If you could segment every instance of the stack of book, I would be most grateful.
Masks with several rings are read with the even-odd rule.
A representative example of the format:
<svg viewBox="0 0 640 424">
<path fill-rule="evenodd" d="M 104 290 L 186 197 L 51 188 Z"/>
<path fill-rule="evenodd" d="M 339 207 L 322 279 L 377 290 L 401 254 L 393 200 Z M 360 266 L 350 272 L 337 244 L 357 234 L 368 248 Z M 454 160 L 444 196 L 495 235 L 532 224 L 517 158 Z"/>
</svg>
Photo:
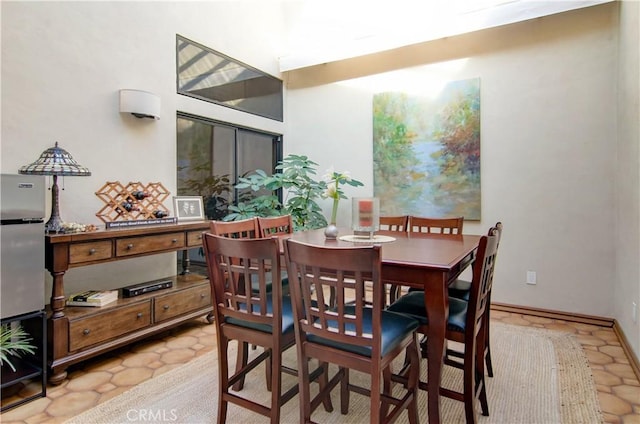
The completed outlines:
<svg viewBox="0 0 640 424">
<path fill-rule="evenodd" d="M 93 290 L 88 290 L 83 292 L 73 294 L 69 296 L 66 302 L 66 306 L 77 306 L 100 307 L 116 301 L 118 298 L 118 291 L 116 290 L 99 291 Z"/>
</svg>

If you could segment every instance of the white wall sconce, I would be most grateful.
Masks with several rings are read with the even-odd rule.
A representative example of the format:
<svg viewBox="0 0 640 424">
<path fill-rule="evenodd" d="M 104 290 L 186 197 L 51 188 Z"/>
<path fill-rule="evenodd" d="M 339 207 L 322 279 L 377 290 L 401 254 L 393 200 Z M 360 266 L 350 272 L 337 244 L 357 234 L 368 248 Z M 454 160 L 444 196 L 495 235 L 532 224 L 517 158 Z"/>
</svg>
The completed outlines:
<svg viewBox="0 0 640 424">
<path fill-rule="evenodd" d="M 152 93 L 146 91 L 131 89 L 120 89 L 120 113 L 129 113 L 138 118 L 148 118 L 158 120 L 160 119 L 160 97 Z"/>
</svg>

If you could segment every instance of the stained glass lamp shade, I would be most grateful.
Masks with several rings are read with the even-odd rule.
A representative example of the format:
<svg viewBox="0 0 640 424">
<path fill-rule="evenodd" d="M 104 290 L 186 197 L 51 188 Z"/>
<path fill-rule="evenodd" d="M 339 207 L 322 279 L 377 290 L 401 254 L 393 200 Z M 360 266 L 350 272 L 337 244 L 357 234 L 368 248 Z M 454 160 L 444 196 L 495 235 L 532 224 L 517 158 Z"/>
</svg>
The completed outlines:
<svg viewBox="0 0 640 424">
<path fill-rule="evenodd" d="M 57 176 L 90 176 L 91 172 L 86 168 L 78 164 L 67 151 L 59 147 L 57 141 L 54 147 L 49 148 L 42 153 L 36 161 L 19 169 L 19 174 L 42 175 L 53 176 L 52 195 L 52 206 L 51 215 L 45 226 L 46 232 L 59 232 L 62 227 L 62 221 L 59 214 L 58 189 L 57 180 Z"/>
</svg>

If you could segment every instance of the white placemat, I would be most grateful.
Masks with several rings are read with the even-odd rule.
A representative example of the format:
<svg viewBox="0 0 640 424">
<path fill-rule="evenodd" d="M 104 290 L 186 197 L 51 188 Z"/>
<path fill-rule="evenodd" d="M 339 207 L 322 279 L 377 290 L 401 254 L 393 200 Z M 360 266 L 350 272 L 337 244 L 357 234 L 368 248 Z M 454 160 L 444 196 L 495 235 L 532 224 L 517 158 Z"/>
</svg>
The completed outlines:
<svg viewBox="0 0 640 424">
<path fill-rule="evenodd" d="M 352 235 L 344 235 L 339 237 L 340 240 L 343 241 L 361 243 L 380 243 L 391 242 L 397 240 L 393 237 L 384 235 L 374 235 L 372 239 L 368 236 L 355 235 L 351 234 Z"/>
</svg>

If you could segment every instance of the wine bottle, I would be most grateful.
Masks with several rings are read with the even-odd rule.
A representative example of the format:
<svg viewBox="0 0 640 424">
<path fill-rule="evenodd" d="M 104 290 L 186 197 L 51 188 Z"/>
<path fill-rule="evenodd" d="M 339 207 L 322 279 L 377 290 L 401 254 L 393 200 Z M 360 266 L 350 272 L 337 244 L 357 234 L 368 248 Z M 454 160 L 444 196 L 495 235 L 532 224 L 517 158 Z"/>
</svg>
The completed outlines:
<svg viewBox="0 0 640 424">
<path fill-rule="evenodd" d="M 139 200 L 141 200 L 150 196 L 150 194 L 146 192 L 142 191 L 135 191 L 130 194 L 136 199 Z"/>
<path fill-rule="evenodd" d="M 131 201 L 127 200 L 121 203 L 122 208 L 126 210 L 128 212 L 137 211 L 141 210 L 135 206 Z"/>
<path fill-rule="evenodd" d="M 167 216 L 168 215 L 167 212 L 160 210 L 155 210 L 154 212 L 153 210 L 153 215 L 157 218 L 162 218 Z"/>
</svg>

